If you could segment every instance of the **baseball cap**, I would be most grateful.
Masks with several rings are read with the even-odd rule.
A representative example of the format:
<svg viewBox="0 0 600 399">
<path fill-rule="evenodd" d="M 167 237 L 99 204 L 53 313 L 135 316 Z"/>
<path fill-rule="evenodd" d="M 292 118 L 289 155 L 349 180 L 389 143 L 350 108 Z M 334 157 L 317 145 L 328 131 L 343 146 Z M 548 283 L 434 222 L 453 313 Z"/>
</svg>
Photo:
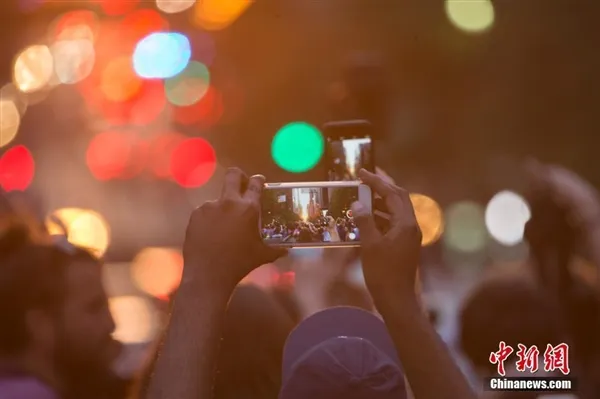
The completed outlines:
<svg viewBox="0 0 600 399">
<path fill-rule="evenodd" d="M 282 369 L 282 386 L 279 399 L 334 399 L 338 398 L 351 399 L 404 399 L 408 397 L 402 367 L 392 340 L 383 321 L 375 315 L 362 309 L 351 307 L 334 307 L 319 312 L 306 319 L 296 327 L 289 336 L 284 349 Z"/>
</svg>

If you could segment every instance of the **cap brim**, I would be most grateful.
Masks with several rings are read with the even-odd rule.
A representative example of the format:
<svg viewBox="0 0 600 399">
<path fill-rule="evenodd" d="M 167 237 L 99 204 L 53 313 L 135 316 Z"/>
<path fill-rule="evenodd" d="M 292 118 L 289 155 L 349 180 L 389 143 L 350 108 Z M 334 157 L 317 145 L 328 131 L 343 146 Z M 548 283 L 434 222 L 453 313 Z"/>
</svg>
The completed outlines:
<svg viewBox="0 0 600 399">
<path fill-rule="evenodd" d="M 384 353 L 402 369 L 394 344 L 383 321 L 375 315 L 359 308 L 351 307 L 333 307 L 314 314 L 303 321 L 290 333 L 285 345 L 282 366 L 283 381 L 287 379 L 295 363 L 308 351 L 326 340 L 337 337 L 358 337 L 369 341 L 378 349 Z"/>
</svg>

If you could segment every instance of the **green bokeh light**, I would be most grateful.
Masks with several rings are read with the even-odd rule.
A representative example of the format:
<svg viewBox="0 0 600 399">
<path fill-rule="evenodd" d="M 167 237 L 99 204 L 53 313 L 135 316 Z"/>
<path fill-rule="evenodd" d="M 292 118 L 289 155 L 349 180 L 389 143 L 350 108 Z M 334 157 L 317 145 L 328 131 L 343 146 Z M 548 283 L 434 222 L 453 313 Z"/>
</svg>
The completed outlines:
<svg viewBox="0 0 600 399">
<path fill-rule="evenodd" d="M 315 167 L 323 155 L 324 149 L 324 140 L 322 134 L 316 127 L 304 122 L 293 122 L 282 127 L 276 134 L 273 139 L 271 149 L 272 156 L 276 164 L 284 170 L 294 173 L 300 173 L 305 172 Z"/>
<path fill-rule="evenodd" d="M 192 105 L 202 99 L 208 90 L 210 83 L 210 70 L 203 64 L 197 61 L 193 61 L 188 64 L 185 70 L 178 75 L 172 78 L 166 79 L 164 83 L 166 97 L 171 104 L 183 107 Z"/>
</svg>

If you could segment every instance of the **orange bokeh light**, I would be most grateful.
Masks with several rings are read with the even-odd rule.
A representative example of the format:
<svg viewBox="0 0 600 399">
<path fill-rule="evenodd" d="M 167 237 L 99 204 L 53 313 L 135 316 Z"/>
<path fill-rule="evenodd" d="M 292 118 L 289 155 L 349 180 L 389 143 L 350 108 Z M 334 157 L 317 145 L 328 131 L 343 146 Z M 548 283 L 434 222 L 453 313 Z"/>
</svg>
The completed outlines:
<svg viewBox="0 0 600 399">
<path fill-rule="evenodd" d="M 133 260 L 131 268 L 131 275 L 136 286 L 146 293 L 159 298 L 163 298 L 167 296 L 179 286 L 181 280 L 183 269 L 183 258 L 180 253 L 174 250 L 166 248 L 146 248 L 139 253 Z"/>
<path fill-rule="evenodd" d="M 203 28 L 209 30 L 217 30 L 225 28 L 239 18 L 254 1 L 252 0 L 205 0 L 197 2 L 194 15 L 194 22 Z"/>
<path fill-rule="evenodd" d="M 210 180 L 216 169 L 216 154 L 214 149 L 210 143 L 204 139 L 200 138 L 194 138 L 181 141 L 173 152 L 170 164 L 172 176 L 177 183 L 184 187 L 189 188 L 200 187 Z"/>
<path fill-rule="evenodd" d="M 130 57 L 123 56 L 115 59 L 110 62 L 103 71 L 100 85 L 103 93 L 108 100 L 116 102 L 123 102 L 128 100 L 135 96 L 140 90 L 142 86 L 142 80 L 135 73 Z"/>
<path fill-rule="evenodd" d="M 5 192 L 14 191 L 23 191 L 27 189 L 33 180 L 35 172 L 35 164 L 34 159 L 30 151 L 24 145 L 18 145 L 8 150 L 0 159 L 0 184 Z"/>
</svg>

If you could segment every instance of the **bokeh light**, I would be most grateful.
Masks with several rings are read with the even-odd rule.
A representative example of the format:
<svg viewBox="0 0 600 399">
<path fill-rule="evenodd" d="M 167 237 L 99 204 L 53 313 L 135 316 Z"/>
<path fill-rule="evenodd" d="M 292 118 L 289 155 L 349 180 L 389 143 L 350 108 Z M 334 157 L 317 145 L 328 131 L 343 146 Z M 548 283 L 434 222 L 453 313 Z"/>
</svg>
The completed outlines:
<svg viewBox="0 0 600 399">
<path fill-rule="evenodd" d="M 454 203 L 445 211 L 446 217 L 444 242 L 450 249 L 461 252 L 476 252 L 484 249 L 487 239 L 487 235 L 484 218 L 484 211 L 482 207 L 476 203 L 468 201 Z"/>
<path fill-rule="evenodd" d="M 156 80 L 148 80 L 143 82 L 141 89 L 138 95 L 132 99 L 129 105 L 127 123 L 139 126 L 146 126 L 153 122 L 159 117 L 166 107 L 166 99 L 164 93 L 163 82 Z"/>
<path fill-rule="evenodd" d="M 73 245 L 84 248 L 92 252 L 95 256 L 100 257 L 106 252 L 110 243 L 110 229 L 106 220 L 98 213 L 91 210 L 75 208 L 63 208 L 55 211 L 46 219 L 46 226 L 50 234 L 55 235 L 66 235 L 67 240 Z"/>
<path fill-rule="evenodd" d="M 14 64 L 13 73 L 13 80 L 15 85 L 24 93 L 32 93 L 44 89 L 50 82 L 53 76 L 54 71 L 53 66 L 53 58 L 50 49 L 44 45 L 33 45 L 22 51 L 17 57 Z"/>
<path fill-rule="evenodd" d="M 156 0 L 156 4 L 158 9 L 166 13 L 172 14 L 182 12 L 192 7 L 197 0 Z"/>
<path fill-rule="evenodd" d="M 20 127 L 21 117 L 15 101 L 9 98 L 2 98 L 0 95 L 0 147 L 8 145 L 16 136 Z"/>
<path fill-rule="evenodd" d="M 156 32 L 168 32 L 170 27 L 168 22 L 158 11 L 146 8 L 134 11 L 126 15 L 122 20 L 116 32 L 118 34 L 117 41 L 122 42 L 121 49 L 125 54 L 131 55 L 140 40 Z"/>
<path fill-rule="evenodd" d="M 51 25 L 49 31 L 49 41 L 52 42 L 63 41 L 82 40 L 94 42 L 99 28 L 99 22 L 95 13 L 88 10 L 76 10 L 64 14 L 57 18 Z"/>
<path fill-rule="evenodd" d="M 223 115 L 224 109 L 222 95 L 212 86 L 210 86 L 203 97 L 196 103 L 186 107 L 173 107 L 173 119 L 178 123 L 184 125 L 199 125 L 202 127 L 207 128 L 212 126 L 218 122 Z"/>
<path fill-rule="evenodd" d="M 139 4 L 140 0 L 100 0 L 99 2 L 102 9 L 106 15 L 113 16 L 125 15 L 129 12 L 134 10 Z"/>
<path fill-rule="evenodd" d="M 18 145 L 5 152 L 0 159 L 0 184 L 3 190 L 7 192 L 14 191 L 23 191 L 27 189 L 33 180 L 35 172 L 35 164 L 34 159 L 30 151 L 24 145 Z"/>
<path fill-rule="evenodd" d="M 178 33 L 152 33 L 141 40 L 136 46 L 133 57 L 133 63 L 136 73 L 141 77 L 149 79 L 163 79 L 170 78 L 180 73 L 185 69 L 189 62 L 191 57 L 191 49 L 189 40 L 185 35 Z"/>
<path fill-rule="evenodd" d="M 108 180 L 121 177 L 127 168 L 133 149 L 134 144 L 132 138 L 121 132 L 108 131 L 98 134 L 93 138 L 88 147 L 86 154 L 86 162 L 89 169 L 93 176 L 99 180 Z"/>
<path fill-rule="evenodd" d="M 102 74 L 101 85 L 101 90 L 109 101 L 120 102 L 127 101 L 136 95 L 140 90 L 142 86 L 142 82 L 133 69 L 131 57 L 123 56 L 113 60 L 107 65 Z"/>
<path fill-rule="evenodd" d="M 9 101 L 13 103 L 16 107 L 22 119 L 27 109 L 30 104 L 30 95 L 26 94 L 22 92 L 12 83 L 8 83 L 3 86 L 0 90 L 0 99 L 5 101 Z"/>
<path fill-rule="evenodd" d="M 314 126 L 304 122 L 295 122 L 287 125 L 280 129 L 276 134 L 272 142 L 271 149 L 272 156 L 276 164 L 284 170 L 294 173 L 300 173 L 305 172 L 313 168 L 319 161 L 323 155 L 324 147 L 324 140 L 320 131 Z"/>
<path fill-rule="evenodd" d="M 460 30 L 470 33 L 479 33 L 487 30 L 491 28 L 494 22 L 495 14 L 493 4 L 491 0 L 445 0 L 445 8 L 446 14 L 452 24 Z"/>
<path fill-rule="evenodd" d="M 95 52 L 93 42 L 88 39 L 77 39 L 75 40 L 64 40 L 58 41 L 51 46 L 51 52 L 54 64 L 54 72 L 59 82 L 63 84 L 73 84 L 81 81 L 89 76 L 93 69 L 95 61 Z"/>
<path fill-rule="evenodd" d="M 195 24 L 207 30 L 218 30 L 226 28 L 239 18 L 253 2 L 252 0 L 203 0 L 196 3 L 193 20 Z"/>
<path fill-rule="evenodd" d="M 114 339 L 126 344 L 144 343 L 152 340 L 156 331 L 158 321 L 152 303 L 147 299 L 140 297 L 128 296 L 117 297 L 109 298 L 109 307 L 116 326 L 115 330 L 113 334 Z"/>
<path fill-rule="evenodd" d="M 131 271 L 132 278 L 136 286 L 147 294 L 160 298 L 165 298 L 179 286 L 181 279 L 183 268 L 183 257 L 178 251 L 167 248 L 146 248 L 137 255 L 132 262 Z"/>
<path fill-rule="evenodd" d="M 177 106 L 183 107 L 192 105 L 199 101 L 207 92 L 210 84 L 210 73 L 207 67 L 203 64 L 196 61 L 191 61 L 184 71 L 176 76 L 169 79 L 165 80 L 165 91 L 167 99 L 173 104 Z"/>
<path fill-rule="evenodd" d="M 149 144 L 149 157 L 150 161 L 148 165 L 151 169 L 153 173 L 157 178 L 164 179 L 171 178 L 171 166 L 170 166 L 174 151 L 186 138 L 184 135 L 176 132 L 168 132 L 154 137 Z"/>
<path fill-rule="evenodd" d="M 414 208 L 416 218 L 422 233 L 422 245 L 425 246 L 429 245 L 437 241 L 443 233 L 444 228 L 443 213 L 440 207 L 436 201 L 429 197 L 421 194 L 411 193 L 410 198 Z"/>
<path fill-rule="evenodd" d="M 182 186 L 188 188 L 200 187 L 210 180 L 216 170 L 217 160 L 215 150 L 209 142 L 201 138 L 192 138 L 180 142 L 173 152 L 170 164 L 171 168 L 171 173 L 175 181 Z"/>
<path fill-rule="evenodd" d="M 494 196 L 487 205 L 485 213 L 485 221 L 487 229 L 492 237 L 502 244 L 509 246 L 515 245 L 523 241 L 525 225 L 530 218 L 531 214 L 527 201 L 522 196 L 510 191 L 501 191 Z"/>
</svg>

